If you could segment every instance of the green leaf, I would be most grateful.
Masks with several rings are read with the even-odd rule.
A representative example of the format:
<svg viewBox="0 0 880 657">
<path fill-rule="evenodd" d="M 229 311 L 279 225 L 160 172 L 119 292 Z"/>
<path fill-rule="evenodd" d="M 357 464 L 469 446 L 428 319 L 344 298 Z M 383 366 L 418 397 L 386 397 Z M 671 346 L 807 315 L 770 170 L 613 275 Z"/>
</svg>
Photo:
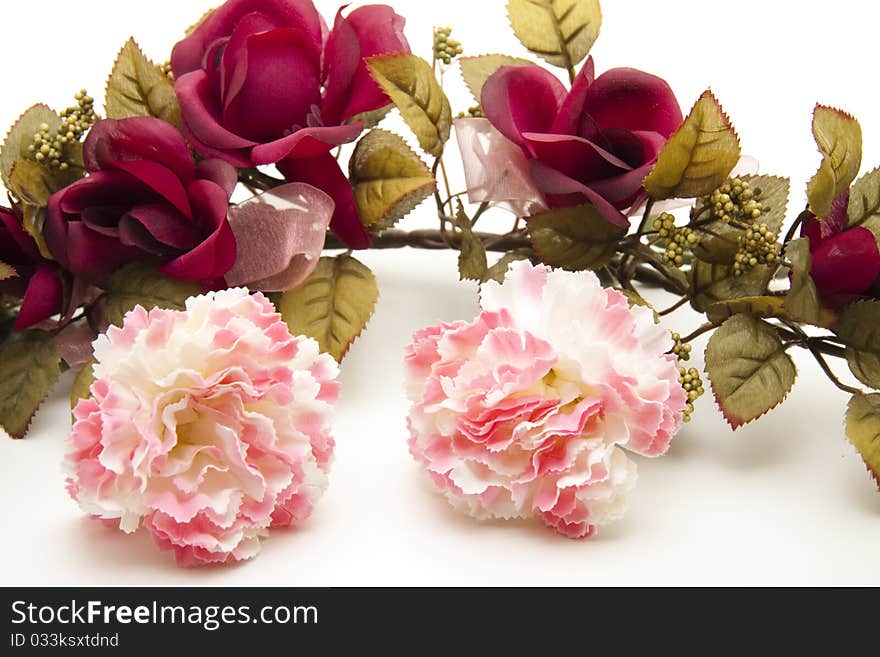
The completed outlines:
<svg viewBox="0 0 880 657">
<path fill-rule="evenodd" d="M 861 177 L 852 187 L 847 212 L 847 228 L 861 226 L 871 231 L 880 240 L 880 168 L 877 168 Z"/>
<path fill-rule="evenodd" d="M 371 57 L 365 61 L 373 77 L 391 99 L 400 112 L 403 119 L 416 136 L 421 147 L 424 151 L 436 157 L 440 156 L 449 137 L 452 123 L 452 114 L 448 99 L 437 81 L 429 64 L 415 55 L 407 53 L 394 54 Z"/>
<path fill-rule="evenodd" d="M 810 273 L 812 268 L 809 239 L 801 237 L 786 244 L 785 253 L 792 266 L 792 280 L 790 289 L 784 300 L 785 309 L 798 321 L 816 325 L 820 322 L 821 304 L 818 292 Z"/>
<path fill-rule="evenodd" d="M 851 372 L 859 381 L 868 386 L 875 389 L 880 389 L 880 354 L 873 352 L 857 350 L 851 347 L 846 347 L 846 359 Z"/>
<path fill-rule="evenodd" d="M 599 0 L 509 0 L 507 7 L 510 21 L 516 36 L 526 48 L 552 65 L 572 70 L 586 57 L 598 37 L 602 21 L 602 14 Z"/>
<path fill-rule="evenodd" d="M 22 438 L 26 434 L 32 418 L 51 390 L 61 373 L 60 367 L 61 359 L 51 334 L 43 331 L 31 330 L 17 335 L 0 346 L 0 425 L 14 438 Z"/>
<path fill-rule="evenodd" d="M 848 304 L 841 312 L 838 321 L 834 327 L 834 331 L 846 345 L 860 351 L 880 353 L 880 301 L 868 299 Z"/>
<path fill-rule="evenodd" d="M 358 208 L 364 225 L 372 231 L 377 232 L 391 227 L 429 196 L 436 188 L 434 179 L 429 169 L 401 137 L 382 129 L 374 129 L 365 135 L 359 142 L 349 162 L 350 178 Z"/>
<path fill-rule="evenodd" d="M 41 124 L 46 124 L 53 133 L 61 127 L 61 118 L 50 108 L 43 104 L 37 104 L 25 111 L 13 125 L 6 137 L 0 150 L 0 175 L 4 184 L 9 190 L 10 176 L 14 161 L 28 158 L 28 148 L 33 142 L 34 135 L 39 132 Z"/>
<path fill-rule="evenodd" d="M 717 302 L 708 306 L 705 311 L 708 319 L 715 324 L 720 324 L 736 314 L 747 314 L 762 318 L 776 318 L 791 321 L 798 321 L 785 307 L 785 298 L 777 296 L 756 296 L 739 298 L 734 300 Z M 833 312 L 823 308 L 815 325 L 828 328 L 836 322 L 838 316 Z"/>
<path fill-rule="evenodd" d="M 66 171 L 54 170 L 33 160 L 27 159 L 18 159 L 13 164 L 9 174 L 8 188 L 11 193 L 23 202 L 38 208 L 47 206 L 49 197 L 54 193 L 65 187 L 81 177 L 80 172 L 69 167 Z"/>
<path fill-rule="evenodd" d="M 472 229 L 471 220 L 464 211 L 463 207 L 459 204 L 459 209 L 456 215 L 456 224 L 460 231 L 461 242 L 458 263 L 461 280 L 470 280 L 483 281 L 487 274 L 488 268 L 486 252 L 483 244 L 475 235 Z"/>
<path fill-rule="evenodd" d="M 850 442 L 855 446 L 874 480 L 880 485 L 880 394 L 857 394 L 853 396 L 848 405 L 846 415 L 846 435 Z"/>
<path fill-rule="evenodd" d="M 848 188 L 858 174 L 862 158 L 862 132 L 859 123 L 851 116 L 839 110 L 825 106 L 817 105 L 814 111 L 813 122 L 813 132 L 819 150 L 823 157 L 819 170 L 808 184 L 807 191 L 809 210 L 820 219 L 825 217 L 830 213 L 833 201 Z"/>
<path fill-rule="evenodd" d="M 105 109 L 108 119 L 119 119 L 140 116 L 150 116 L 159 118 L 180 128 L 181 122 L 180 108 L 174 90 L 174 85 L 162 71 L 146 57 L 133 39 L 129 39 L 120 51 L 107 83 L 105 94 Z"/>
<path fill-rule="evenodd" d="M 533 64 L 528 60 L 501 54 L 487 54 L 470 57 L 462 57 L 459 61 L 462 77 L 465 83 L 476 101 L 481 102 L 482 89 L 486 81 L 503 66 L 521 66 Z"/>
<path fill-rule="evenodd" d="M 796 368 L 790 357 L 785 352 L 783 343 L 772 326 L 750 315 L 740 314 L 732 317 L 716 330 L 709 341 L 706 352 L 706 369 L 717 402 L 725 418 L 732 428 L 736 429 L 758 418 L 784 401 L 792 387 L 796 377 Z"/>
<path fill-rule="evenodd" d="M 774 234 L 779 233 L 786 218 L 790 193 L 790 178 L 766 175 L 748 175 L 739 177 L 744 181 L 748 182 L 752 190 L 758 195 L 758 199 L 764 207 L 759 223 L 765 223 Z"/>
<path fill-rule="evenodd" d="M 493 265 L 489 267 L 483 281 L 493 280 L 499 283 L 503 283 L 510 266 L 512 263 L 523 260 L 530 260 L 534 257 L 534 253 L 531 249 L 523 248 L 511 251 L 505 254 Z"/>
<path fill-rule="evenodd" d="M 718 302 L 764 295 L 776 269 L 765 265 L 755 267 L 739 277 L 734 276 L 732 267 L 727 265 L 708 263 L 695 258 L 688 275 L 691 292 L 691 304 L 698 312 L 704 312 L 713 304 Z"/>
<path fill-rule="evenodd" d="M 99 298 L 97 309 L 106 323 L 121 326 L 126 314 L 138 305 L 149 311 L 155 308 L 178 310 L 184 310 L 186 298 L 201 294 L 201 287 L 195 282 L 178 280 L 165 276 L 159 272 L 157 266 L 151 263 L 138 261 L 128 264 L 116 271 L 110 278 L 105 288 L 106 292 Z"/>
<path fill-rule="evenodd" d="M 644 182 L 645 188 L 654 200 L 674 198 L 693 198 L 709 194 L 723 184 L 739 160 L 741 154 L 739 139 L 727 116 L 710 90 L 703 93 L 680 128 L 673 134 L 660 154 L 653 169 Z"/>
<path fill-rule="evenodd" d="M 620 240 L 625 236 L 626 230 L 609 222 L 590 204 L 558 209 L 532 216 L 527 223 L 531 240 L 537 254 L 544 263 L 572 271 L 601 268 L 610 261 L 617 249 Z"/>
<path fill-rule="evenodd" d="M 95 379 L 93 371 L 93 367 L 96 361 L 92 358 L 84 364 L 78 373 L 73 383 L 70 394 L 70 404 L 71 410 L 75 408 L 78 402 L 82 399 L 86 399 L 90 397 L 90 388 Z"/>
<path fill-rule="evenodd" d="M 342 360 L 353 342 L 358 338 L 373 314 L 378 297 L 378 289 L 375 277 L 369 268 L 351 256 L 341 255 L 334 258 L 322 256 L 316 269 L 307 280 L 298 287 L 283 294 L 278 308 L 293 334 L 307 336 L 317 340 L 322 351 L 329 353 L 338 361 Z"/>
<path fill-rule="evenodd" d="M 0 282 L 17 276 L 17 272 L 12 266 L 0 261 Z"/>
</svg>

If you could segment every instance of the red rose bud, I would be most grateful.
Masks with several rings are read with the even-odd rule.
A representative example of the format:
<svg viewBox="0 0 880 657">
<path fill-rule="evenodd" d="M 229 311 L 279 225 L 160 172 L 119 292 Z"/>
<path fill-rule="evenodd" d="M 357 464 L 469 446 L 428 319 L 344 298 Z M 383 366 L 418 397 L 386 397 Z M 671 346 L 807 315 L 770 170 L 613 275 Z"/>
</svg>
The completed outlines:
<svg viewBox="0 0 880 657">
<path fill-rule="evenodd" d="M 198 152 L 205 157 L 219 157 L 240 168 L 274 163 L 290 182 L 306 182 L 329 194 L 336 204 L 331 229 L 352 248 L 368 247 L 371 239 L 361 222 L 349 183 L 330 151 L 336 146 L 356 140 L 364 127 L 361 121 L 348 122 L 360 114 L 385 107 L 391 102 L 367 72 L 364 59 L 378 54 L 410 51 L 403 33 L 404 19 L 384 4 L 361 7 L 343 16 L 341 9 L 329 34 L 311 0 L 230 0 L 211 13 L 192 34 L 175 46 L 171 59 L 187 137 Z"/>
<path fill-rule="evenodd" d="M 669 85 L 660 78 L 632 69 L 613 69 L 595 78 L 593 61 L 590 57 L 582 68 L 569 92 L 552 73 L 538 66 L 503 67 L 485 83 L 482 93 L 482 105 L 486 116 L 496 129 L 521 148 L 529 160 L 533 179 L 552 207 L 591 203 L 611 222 L 621 225 L 629 223 L 620 211 L 633 206 L 643 195 L 642 183 L 669 137 L 683 122 L 681 109 Z"/>
<path fill-rule="evenodd" d="M 238 178 L 234 168 L 219 160 L 205 160 L 196 166 L 182 135 L 170 124 L 155 118 L 137 118 L 100 121 L 92 128 L 84 144 L 84 159 L 89 175 L 51 196 L 44 232 L 48 247 L 62 267 L 89 282 L 100 283 L 121 265 L 142 257 L 155 257 L 164 262 L 161 272 L 174 278 L 201 281 L 213 281 L 223 276 L 233 265 L 236 255 L 235 239 L 227 220 L 228 201 Z"/>
</svg>

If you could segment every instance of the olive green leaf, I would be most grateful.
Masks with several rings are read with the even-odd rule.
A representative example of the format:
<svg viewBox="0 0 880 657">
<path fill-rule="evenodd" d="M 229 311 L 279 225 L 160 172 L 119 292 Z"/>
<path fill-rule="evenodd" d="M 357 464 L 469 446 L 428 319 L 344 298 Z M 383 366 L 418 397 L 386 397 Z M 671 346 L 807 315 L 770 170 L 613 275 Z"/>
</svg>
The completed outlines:
<svg viewBox="0 0 880 657">
<path fill-rule="evenodd" d="M 880 485 L 880 394 L 857 394 L 853 396 L 848 405 L 846 415 L 846 435 L 850 442 L 855 446 L 874 480 Z"/>
<path fill-rule="evenodd" d="M 466 85 L 477 102 L 481 102 L 482 89 L 486 81 L 503 66 L 521 66 L 533 64 L 528 60 L 502 54 L 487 54 L 478 56 L 462 57 L 459 61 L 462 76 Z"/>
<path fill-rule="evenodd" d="M 846 345 L 860 351 L 880 353 L 880 301 L 868 299 L 849 304 L 841 311 L 839 319 L 834 327 L 834 331 Z"/>
<path fill-rule="evenodd" d="M 528 229 L 532 243 L 537 254 L 544 263 L 572 271 L 588 269 L 596 269 L 608 263 L 616 251 L 619 241 L 625 234 L 626 230 L 609 222 L 593 206 L 589 204 L 563 208 L 532 216 L 528 221 Z"/>
<path fill-rule="evenodd" d="M 880 239 L 880 168 L 876 168 L 858 179 L 852 187 L 847 212 L 847 228 L 860 226 L 865 227 Z"/>
<path fill-rule="evenodd" d="M 815 325 L 820 322 L 821 304 L 816 286 L 810 274 L 812 267 L 808 238 L 801 238 L 789 242 L 785 248 L 785 254 L 791 264 L 792 274 L 792 280 L 790 289 L 784 300 L 785 308 L 795 320 Z"/>
<path fill-rule="evenodd" d="M 25 230 L 35 241 L 42 256 L 48 260 L 54 260 L 43 235 L 43 229 L 47 215 L 47 209 L 44 207 L 33 205 L 26 203 L 22 203 L 20 208 L 22 216 L 22 226 Z"/>
<path fill-rule="evenodd" d="M 321 350 L 330 354 L 338 361 L 342 360 L 350 347 L 363 331 L 372 315 L 379 295 L 375 277 L 369 268 L 351 256 L 342 255 L 335 257 L 322 257 L 313 273 L 298 287 L 283 293 L 278 305 L 280 313 L 294 335 L 304 335 L 315 339 L 319 343 Z"/>
<path fill-rule="evenodd" d="M 82 366 L 82 367 L 75 378 L 70 393 L 70 404 L 71 410 L 75 408 L 78 402 L 82 399 L 87 399 L 90 395 L 90 388 L 95 379 L 93 368 L 96 361 L 92 358 Z"/>
<path fill-rule="evenodd" d="M 180 109 L 174 90 L 174 85 L 162 71 L 144 55 L 134 39 L 130 39 L 120 51 L 108 80 L 105 93 L 105 109 L 108 119 L 119 119 L 140 116 L 150 116 L 162 119 L 178 127 L 181 125 Z"/>
<path fill-rule="evenodd" d="M 876 352 L 864 351 L 860 351 L 851 347 L 846 347 L 846 359 L 851 372 L 859 381 L 868 386 L 875 389 L 880 389 L 880 355 Z"/>
<path fill-rule="evenodd" d="M 81 177 L 80 171 L 70 168 L 64 171 L 58 170 L 53 170 L 33 160 L 27 159 L 18 159 L 13 164 L 9 175 L 8 188 L 11 193 L 23 202 L 38 208 L 46 206 L 51 195 L 70 184 Z"/>
<path fill-rule="evenodd" d="M 726 321 L 712 335 L 706 349 L 706 368 L 716 400 L 725 418 L 732 428 L 736 429 L 758 418 L 784 401 L 792 387 L 796 377 L 796 369 L 775 329 L 764 321 L 748 314 L 737 314 Z"/>
<path fill-rule="evenodd" d="M 97 300 L 96 310 L 103 321 L 98 323 L 121 326 L 126 314 L 139 305 L 148 311 L 157 308 L 184 310 L 186 298 L 200 294 L 200 286 L 194 282 L 174 279 L 161 274 L 155 264 L 139 261 L 127 264 L 112 274 L 105 288 L 105 293 Z"/>
<path fill-rule="evenodd" d="M 39 132 L 42 125 L 46 125 L 51 132 L 56 132 L 61 125 L 61 119 L 55 111 L 43 104 L 38 104 L 31 107 L 23 113 L 13 125 L 7 135 L 0 150 L 0 175 L 4 184 L 9 190 L 10 176 L 14 161 L 28 158 L 28 148 L 33 142 L 34 135 Z"/>
<path fill-rule="evenodd" d="M 12 438 L 22 438 L 26 434 L 32 418 L 51 390 L 61 373 L 60 367 L 61 359 L 51 333 L 35 330 L 30 330 L 18 334 L 0 346 L 0 425 Z"/>
<path fill-rule="evenodd" d="M 706 314 L 708 319 L 715 324 L 719 324 L 736 314 L 748 314 L 761 318 L 776 318 L 791 321 L 799 321 L 785 308 L 785 298 L 777 296 L 756 296 L 739 298 L 732 300 L 713 303 L 706 308 Z M 837 321 L 837 315 L 833 312 L 826 309 L 821 309 L 816 325 L 829 328 Z"/>
<path fill-rule="evenodd" d="M 819 170 L 808 184 L 807 191 L 809 210 L 820 219 L 825 217 L 830 213 L 833 201 L 848 188 L 858 174 L 862 158 L 862 132 L 859 123 L 851 116 L 839 110 L 827 106 L 817 105 L 814 111 L 813 122 L 813 132 L 819 150 L 823 157 Z"/>
<path fill-rule="evenodd" d="M 776 269 L 765 265 L 760 265 L 739 276 L 735 276 L 731 266 L 705 262 L 695 258 L 687 275 L 691 292 L 691 305 L 700 312 L 704 312 L 714 303 L 764 295 Z"/>
<path fill-rule="evenodd" d="M 763 209 L 759 222 L 766 224 L 774 234 L 778 234 L 786 218 L 790 193 L 790 178 L 766 175 L 747 175 L 740 178 L 748 183 L 762 205 Z"/>
<path fill-rule="evenodd" d="M 493 280 L 499 283 L 503 283 L 508 272 L 510 265 L 515 262 L 523 260 L 531 260 L 535 254 L 531 249 L 525 248 L 521 248 L 509 252 L 503 255 L 495 264 L 488 268 L 483 281 Z"/>
<path fill-rule="evenodd" d="M 12 266 L 0 261 L 0 282 L 17 276 L 17 272 Z"/>
<path fill-rule="evenodd" d="M 349 162 L 350 178 L 358 208 L 364 225 L 372 231 L 377 232 L 391 227 L 411 211 L 435 190 L 435 181 L 429 169 L 401 137 L 381 129 L 374 129 L 365 135 L 359 142 Z"/>
<path fill-rule="evenodd" d="M 486 252 L 483 244 L 473 232 L 471 221 L 460 204 L 456 217 L 456 225 L 460 231 L 460 251 L 458 261 L 460 280 L 470 280 L 483 281 L 487 274 L 488 268 Z"/>
<path fill-rule="evenodd" d="M 599 0 L 509 0 L 507 7 L 510 21 L 516 36 L 526 48 L 552 65 L 571 70 L 586 57 L 599 35 L 602 21 L 602 14 Z"/>
<path fill-rule="evenodd" d="M 644 182 L 645 188 L 653 199 L 658 200 L 673 198 L 693 198 L 709 194 L 721 185 L 739 161 L 741 151 L 738 137 L 727 116 L 711 91 L 706 90 L 696 103 L 680 128 L 673 134 L 660 154 L 654 167 Z"/>
<path fill-rule="evenodd" d="M 416 136 L 421 147 L 424 151 L 436 157 L 440 156 L 449 137 L 452 123 L 452 114 L 448 99 L 434 76 L 431 66 L 423 59 L 408 53 L 395 54 L 370 57 L 366 61 L 372 76 L 390 98 L 400 112 L 403 119 Z"/>
</svg>

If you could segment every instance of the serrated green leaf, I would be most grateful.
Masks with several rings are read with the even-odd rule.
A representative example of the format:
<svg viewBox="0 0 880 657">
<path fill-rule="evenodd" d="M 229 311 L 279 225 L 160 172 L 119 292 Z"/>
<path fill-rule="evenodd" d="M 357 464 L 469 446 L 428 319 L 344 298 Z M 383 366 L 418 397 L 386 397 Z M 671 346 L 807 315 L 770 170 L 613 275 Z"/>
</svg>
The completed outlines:
<svg viewBox="0 0 880 657">
<path fill-rule="evenodd" d="M 38 208 L 45 207 L 51 195 L 70 184 L 81 177 L 80 172 L 72 168 L 63 171 L 51 169 L 33 160 L 25 159 L 18 159 L 13 164 L 9 174 L 8 189 L 16 197 L 23 202 Z"/>
<path fill-rule="evenodd" d="M 317 267 L 307 280 L 298 287 L 283 294 L 280 299 L 279 310 L 293 334 L 311 337 L 318 341 L 322 351 L 329 353 L 338 361 L 342 360 L 353 342 L 358 338 L 373 314 L 378 297 L 378 289 L 376 280 L 370 269 L 351 256 L 341 255 L 334 258 L 322 256 Z"/>
<path fill-rule="evenodd" d="M 786 244 L 785 253 L 792 266 L 792 280 L 790 289 L 783 304 L 792 317 L 799 321 L 815 325 L 820 322 L 821 304 L 817 288 L 810 274 L 812 268 L 809 238 L 800 238 Z"/>
<path fill-rule="evenodd" d="M 868 386 L 875 389 L 880 389 L 880 353 L 865 351 L 860 351 L 851 347 L 847 347 L 845 352 L 848 365 L 852 373 L 859 381 Z"/>
<path fill-rule="evenodd" d="M 200 286 L 196 282 L 173 279 L 160 273 L 157 266 L 151 263 L 139 261 L 127 264 L 112 274 L 105 287 L 105 292 L 97 302 L 97 309 L 105 323 L 121 327 L 126 314 L 139 305 L 149 311 L 155 308 L 178 310 L 184 310 L 186 298 L 201 294 Z"/>
<path fill-rule="evenodd" d="M 673 198 L 693 198 L 709 194 L 723 184 L 739 160 L 741 151 L 738 137 L 727 116 L 711 91 L 707 90 L 701 96 L 680 128 L 673 134 L 660 154 L 654 167 L 644 182 L 645 188 L 653 199 L 658 200 Z"/>
<path fill-rule="evenodd" d="M 846 345 L 860 351 L 880 353 L 880 301 L 872 299 L 867 299 L 847 305 L 840 313 L 839 319 L 834 327 L 834 331 Z"/>
<path fill-rule="evenodd" d="M 17 276 L 17 272 L 12 266 L 0 261 L 0 282 Z"/>
<path fill-rule="evenodd" d="M 777 296 L 757 296 L 740 298 L 733 300 L 713 303 L 706 308 L 707 319 L 716 324 L 720 324 L 729 318 L 737 314 L 747 314 L 762 318 L 776 318 L 791 321 L 798 321 L 785 307 L 785 298 Z M 834 312 L 822 308 L 816 325 L 828 328 L 836 322 L 837 316 Z"/>
<path fill-rule="evenodd" d="M 51 390 L 61 373 L 60 366 L 61 360 L 52 335 L 44 331 L 31 330 L 18 334 L 5 342 L 0 348 L 0 425 L 12 438 L 22 438 L 26 434 L 32 418 Z"/>
<path fill-rule="evenodd" d="M 483 244 L 475 235 L 472 229 L 471 221 L 460 205 L 456 218 L 456 224 L 460 231 L 460 237 L 461 241 L 458 261 L 460 280 L 470 280 L 483 281 L 487 274 L 488 268 L 486 252 Z"/>
<path fill-rule="evenodd" d="M 880 167 L 866 174 L 856 181 L 852 187 L 847 212 L 847 228 L 862 226 L 869 230 L 880 240 Z"/>
<path fill-rule="evenodd" d="M 482 89 L 486 81 L 503 66 L 521 66 L 533 64 L 528 60 L 502 54 L 487 54 L 470 57 L 463 57 L 459 59 L 460 70 L 464 81 L 477 103 L 481 102 Z"/>
<path fill-rule="evenodd" d="M 530 260 L 534 257 L 534 253 L 531 249 L 524 248 L 511 251 L 505 254 L 493 265 L 489 267 L 483 281 L 493 280 L 499 283 L 503 283 L 510 266 L 512 263 L 523 260 Z"/>
<path fill-rule="evenodd" d="M 855 446 L 876 483 L 880 486 L 880 394 L 854 394 L 848 405 L 846 415 L 846 435 L 850 442 Z"/>
<path fill-rule="evenodd" d="M 819 151 L 823 157 L 819 170 L 809 182 L 807 188 L 809 210 L 820 219 L 824 218 L 830 213 L 833 201 L 848 188 L 858 174 L 862 158 L 862 132 L 859 123 L 851 116 L 839 110 L 825 106 L 817 105 L 814 111 L 813 122 L 813 132 Z"/>
<path fill-rule="evenodd" d="M 410 212 L 435 190 L 435 181 L 429 169 L 401 137 L 382 129 L 374 129 L 365 135 L 358 143 L 349 163 L 350 179 L 359 211 L 364 225 L 375 233 L 389 228 Z"/>
<path fill-rule="evenodd" d="M 380 123 L 390 112 L 394 107 L 393 103 L 374 110 L 363 112 L 353 116 L 345 122 L 346 124 L 350 124 L 362 121 L 364 125 L 364 129 L 369 129 L 374 127 Z"/>
<path fill-rule="evenodd" d="M 610 223 L 591 205 L 581 205 L 553 210 L 530 217 L 527 224 L 530 237 L 535 250 L 541 260 L 546 264 L 574 271 L 599 268 L 607 264 L 616 252 L 619 242 L 625 235 L 625 229 Z"/>
<path fill-rule="evenodd" d="M 17 160 L 26 159 L 28 155 L 28 148 L 33 142 L 34 135 L 39 132 L 41 124 L 46 124 L 53 133 L 61 127 L 61 119 L 55 111 L 43 104 L 37 104 L 25 111 L 13 125 L 8 133 L 0 150 L 0 173 L 4 185 L 9 189 L 9 178 L 13 164 Z"/>
<path fill-rule="evenodd" d="M 586 57 L 598 37 L 602 21 L 602 14 L 599 0 L 509 0 L 507 7 L 510 21 L 516 36 L 526 48 L 552 65 L 571 70 Z"/>
<path fill-rule="evenodd" d="M 139 116 L 150 116 L 159 118 L 180 128 L 181 122 L 180 109 L 174 90 L 174 85 L 162 71 L 146 57 L 133 39 L 129 39 L 120 51 L 108 80 L 105 93 L 105 109 L 107 117 L 111 119 L 120 119 Z"/>
<path fill-rule="evenodd" d="M 764 295 L 775 271 L 772 267 L 761 265 L 753 268 L 741 276 L 734 276 L 732 266 L 708 263 L 695 259 L 688 274 L 688 279 L 691 291 L 691 305 L 700 312 L 704 312 L 714 303 Z"/>
<path fill-rule="evenodd" d="M 451 107 L 445 93 L 437 81 L 429 64 L 415 55 L 407 53 L 398 53 L 367 58 L 366 62 L 371 74 L 399 110 L 403 119 L 416 136 L 421 147 L 424 151 L 436 157 L 442 155 L 445 143 L 449 139 L 452 122 Z"/>
<path fill-rule="evenodd" d="M 795 366 L 791 359 L 785 352 L 784 346 L 775 329 L 765 322 L 748 314 L 740 314 L 732 317 L 716 330 L 710 339 L 706 351 L 706 370 L 717 402 L 725 418 L 732 428 L 736 429 L 758 418 L 784 401 L 792 387 L 797 374 Z"/>
<path fill-rule="evenodd" d="M 78 402 L 82 399 L 87 399 L 90 395 L 90 387 L 95 379 L 93 371 L 95 360 L 91 359 L 83 365 L 74 380 L 70 394 L 70 404 L 71 410 L 75 408 Z"/>
<path fill-rule="evenodd" d="M 54 260 L 43 235 L 43 229 L 47 216 L 47 209 L 44 207 L 22 203 L 21 207 L 22 219 L 22 226 L 27 233 L 34 239 L 43 258 L 50 260 Z"/>
</svg>

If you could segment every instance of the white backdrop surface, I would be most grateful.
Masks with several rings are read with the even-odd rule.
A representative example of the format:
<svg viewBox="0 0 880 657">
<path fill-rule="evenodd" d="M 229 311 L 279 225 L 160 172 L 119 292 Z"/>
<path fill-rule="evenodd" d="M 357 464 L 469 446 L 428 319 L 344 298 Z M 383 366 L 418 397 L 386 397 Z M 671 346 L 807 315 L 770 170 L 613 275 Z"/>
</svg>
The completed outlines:
<svg viewBox="0 0 880 657">
<path fill-rule="evenodd" d="M 625 519 L 589 541 L 571 541 L 532 523 L 478 523 L 453 512 L 428 486 L 407 451 L 400 355 L 412 332 L 435 321 L 471 318 L 476 310 L 476 285 L 458 283 L 453 254 L 406 251 L 371 251 L 358 256 L 377 273 L 382 297 L 369 328 L 342 365 L 343 394 L 335 428 L 337 451 L 329 489 L 311 519 L 292 532 L 274 532 L 257 559 L 240 566 L 191 570 L 175 568 L 171 555 L 157 551 L 146 533 L 127 536 L 85 518 L 64 490 L 60 467 L 70 415 L 62 388 L 42 408 L 26 441 L 0 440 L 0 585 L 353 585 L 880 584 L 880 496 L 841 430 L 847 397 L 831 386 L 811 360 L 797 353 L 799 379 L 789 400 L 757 423 L 732 434 L 707 396 L 664 459 L 639 461 L 640 478 Z M 819 163 L 809 128 L 815 101 L 842 107 L 860 118 L 865 134 L 865 170 L 880 163 L 880 114 L 874 74 L 876 9 L 858 0 L 792 3 L 745 0 L 738 2 L 604 0 L 604 31 L 593 51 L 599 71 L 620 65 L 640 68 L 667 78 L 685 109 L 710 84 L 739 130 L 745 152 L 760 160 L 762 172 L 793 177 L 792 219 L 804 201 L 804 185 Z M 214 4 L 209 0 L 130 3 L 84 0 L 75 6 L 60 2 L 3 3 L 4 52 L 0 127 L 10 124 L 26 106 L 41 100 L 61 109 L 80 86 L 98 97 L 118 49 L 132 33 L 150 57 L 164 61 L 181 31 Z M 408 19 L 407 34 L 416 52 L 429 54 L 431 25 L 452 24 L 467 53 L 524 53 L 507 26 L 502 0 L 390 1 Z M 447 77 L 456 112 L 471 104 L 454 71 Z M 404 227 L 428 226 L 433 212 L 428 205 L 406 220 Z M 697 318 L 685 310 L 672 317 L 671 328 L 693 327 Z M 334 3 L 318 1 L 326 17 L 332 18 Z M 694 350 L 701 365 L 702 340 Z"/>
</svg>

